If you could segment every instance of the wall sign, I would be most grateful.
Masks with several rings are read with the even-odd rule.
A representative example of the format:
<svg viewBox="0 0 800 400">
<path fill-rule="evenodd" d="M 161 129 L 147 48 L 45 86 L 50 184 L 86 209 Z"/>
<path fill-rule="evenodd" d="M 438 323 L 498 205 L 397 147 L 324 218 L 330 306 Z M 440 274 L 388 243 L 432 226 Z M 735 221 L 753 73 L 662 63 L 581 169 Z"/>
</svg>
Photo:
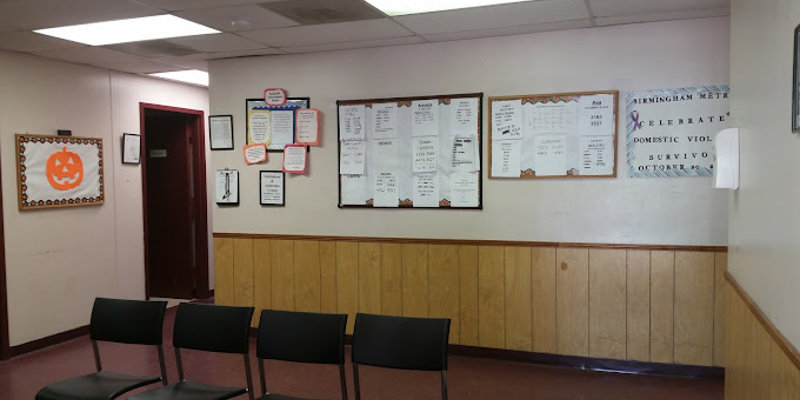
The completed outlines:
<svg viewBox="0 0 800 400">
<path fill-rule="evenodd" d="M 98 205 L 104 202 L 103 154 L 102 139 L 59 136 L 52 136 L 17 134 L 16 138 L 19 205 L 20 211 L 41 208 Z"/>
<path fill-rule="evenodd" d="M 641 90 L 626 92 L 626 154 L 629 177 L 643 178 L 658 177 L 682 177 L 713 176 L 715 154 L 713 139 L 716 133 L 728 127 L 729 109 L 729 87 L 725 85 L 690 87 L 669 89 Z"/>
</svg>

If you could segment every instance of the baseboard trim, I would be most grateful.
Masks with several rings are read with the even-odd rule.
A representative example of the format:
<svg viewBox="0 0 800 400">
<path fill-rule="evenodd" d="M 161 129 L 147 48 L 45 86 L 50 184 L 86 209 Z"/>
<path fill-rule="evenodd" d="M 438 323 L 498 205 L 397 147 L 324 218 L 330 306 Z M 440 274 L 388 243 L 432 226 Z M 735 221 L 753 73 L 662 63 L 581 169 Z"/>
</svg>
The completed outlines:
<svg viewBox="0 0 800 400">
<path fill-rule="evenodd" d="M 9 347 L 9 357 L 16 357 L 20 355 L 32 352 L 77 338 L 89 334 L 89 326 L 86 325 L 39 339 L 18 345 Z"/>
<path fill-rule="evenodd" d="M 567 367 L 584 370 L 630 374 L 639 374 L 694 378 L 724 379 L 725 373 L 723 367 L 700 366 L 657 363 L 626 360 L 607 359 L 577 356 L 573 356 L 490 348 L 461 345 L 449 345 L 449 354 L 523 362 L 535 364 Z"/>
</svg>

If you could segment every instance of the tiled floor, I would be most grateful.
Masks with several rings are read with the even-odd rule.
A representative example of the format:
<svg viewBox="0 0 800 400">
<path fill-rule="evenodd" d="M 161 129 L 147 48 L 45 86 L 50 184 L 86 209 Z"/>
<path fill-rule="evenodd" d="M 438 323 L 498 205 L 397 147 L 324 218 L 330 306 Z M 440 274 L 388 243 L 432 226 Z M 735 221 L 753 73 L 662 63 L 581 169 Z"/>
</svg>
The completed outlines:
<svg viewBox="0 0 800 400">
<path fill-rule="evenodd" d="M 506 400 L 521 399 L 665 400 L 723 399 L 723 382 L 718 380 L 654 377 L 592 372 L 460 356 L 449 356 L 448 393 L 451 400 L 488 399 Z M 17 400 L 32 400 L 39 388 L 54 381 L 93 371 L 94 366 L 89 339 L 85 337 L 0 363 L 0 399 Z M 359 367 L 363 400 L 440 399 L 439 373 L 390 370 L 367 367 Z M 333 399 L 339 397 L 338 368 L 330 366 L 307 366 L 270 360 L 267 364 L 267 380 L 270 390 L 294 395 Z M 183 351 L 187 379 L 234 386 L 245 386 L 243 361 L 240 356 L 220 355 Z M 155 351 L 148 348 L 102 343 L 100 349 L 106 369 L 119 372 L 158 375 L 158 365 Z M 165 323 L 165 349 L 169 379 L 174 381 L 177 375 L 170 338 L 174 309 L 168 311 Z M 352 391 L 352 371 L 348 359 L 347 372 L 349 398 L 354 398 Z M 252 356 L 254 383 L 258 388 L 257 365 Z M 256 349 L 253 342 L 250 353 Z"/>
</svg>

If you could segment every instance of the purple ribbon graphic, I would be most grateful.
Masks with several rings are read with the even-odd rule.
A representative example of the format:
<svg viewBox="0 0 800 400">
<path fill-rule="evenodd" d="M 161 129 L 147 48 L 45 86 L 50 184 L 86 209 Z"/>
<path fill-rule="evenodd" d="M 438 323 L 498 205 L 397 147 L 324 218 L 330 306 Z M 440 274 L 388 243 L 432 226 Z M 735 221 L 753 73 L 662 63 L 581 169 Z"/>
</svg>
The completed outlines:
<svg viewBox="0 0 800 400">
<path fill-rule="evenodd" d="M 643 124 L 644 123 L 639 121 L 639 115 L 638 111 L 634 110 L 630 113 L 632 121 L 633 127 L 632 131 L 636 131 L 638 129 L 642 129 Z"/>
</svg>

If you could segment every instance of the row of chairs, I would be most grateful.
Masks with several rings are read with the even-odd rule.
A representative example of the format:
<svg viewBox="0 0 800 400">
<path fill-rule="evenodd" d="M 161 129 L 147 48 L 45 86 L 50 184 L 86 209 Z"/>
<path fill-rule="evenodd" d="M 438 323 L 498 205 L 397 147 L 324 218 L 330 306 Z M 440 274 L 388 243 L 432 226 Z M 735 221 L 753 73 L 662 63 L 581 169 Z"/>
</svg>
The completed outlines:
<svg viewBox="0 0 800 400">
<path fill-rule="evenodd" d="M 163 386 L 133 395 L 129 400 L 223 400 L 246 394 L 251 400 L 255 399 L 250 367 L 249 348 L 250 322 L 254 311 L 252 307 L 224 306 L 181 302 L 176 313 L 173 336 L 178 383 L 168 384 L 162 345 L 162 333 L 166 302 L 96 298 L 93 308 L 90 325 L 90 335 L 97 372 L 48 385 L 37 393 L 36 400 L 111 400 L 135 389 L 160 382 Z M 352 345 L 352 362 L 356 400 L 361 399 L 358 370 L 359 365 L 441 372 L 442 399 L 446 400 L 447 343 L 450 323 L 448 319 L 398 317 L 358 313 L 356 317 Z M 259 400 L 290 400 L 299 398 L 268 392 L 266 383 L 264 363 L 265 359 L 321 364 L 335 364 L 339 366 L 342 399 L 347 400 L 344 344 L 347 315 L 264 310 L 261 314 L 256 351 L 261 389 Z M 225 387 L 192 381 L 185 379 L 181 349 L 243 355 L 246 387 Z M 97 341 L 156 346 L 161 376 L 135 376 L 103 370 Z"/>
</svg>

